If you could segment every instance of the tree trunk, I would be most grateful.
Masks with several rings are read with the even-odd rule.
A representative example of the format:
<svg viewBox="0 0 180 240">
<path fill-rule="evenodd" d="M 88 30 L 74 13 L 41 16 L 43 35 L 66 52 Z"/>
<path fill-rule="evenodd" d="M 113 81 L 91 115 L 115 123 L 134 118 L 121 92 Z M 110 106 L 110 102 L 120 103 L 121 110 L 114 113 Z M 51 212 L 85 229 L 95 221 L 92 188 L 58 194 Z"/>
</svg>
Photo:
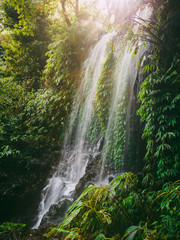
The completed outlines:
<svg viewBox="0 0 180 240">
<path fill-rule="evenodd" d="M 65 20 L 68 26 L 71 26 L 71 23 L 68 16 L 66 12 L 66 10 L 65 6 L 66 0 L 61 0 L 62 9 Z"/>
<path fill-rule="evenodd" d="M 76 0 L 76 3 L 75 10 L 77 17 L 79 14 L 79 0 Z"/>
</svg>

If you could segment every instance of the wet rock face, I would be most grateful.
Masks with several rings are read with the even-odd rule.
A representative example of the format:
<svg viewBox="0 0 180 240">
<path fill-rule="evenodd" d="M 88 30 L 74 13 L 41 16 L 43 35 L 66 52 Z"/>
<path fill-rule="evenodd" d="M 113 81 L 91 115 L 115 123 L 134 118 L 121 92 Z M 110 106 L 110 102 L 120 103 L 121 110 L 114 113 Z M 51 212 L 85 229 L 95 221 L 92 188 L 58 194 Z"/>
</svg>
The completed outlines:
<svg viewBox="0 0 180 240">
<path fill-rule="evenodd" d="M 99 144 L 94 143 L 94 148 L 91 149 L 91 154 L 87 157 L 89 158 L 87 168 L 86 166 L 86 171 L 83 177 L 81 178 L 74 191 L 73 190 L 67 198 L 67 196 L 63 196 L 63 197 L 58 204 L 54 204 L 50 207 L 49 211 L 45 214 L 41 222 L 40 226 L 42 226 L 45 224 L 49 224 L 49 223 L 58 225 L 62 222 L 69 207 L 73 202 L 73 201 L 77 199 L 83 191 L 84 190 L 91 184 L 92 184 L 96 183 L 99 179 L 99 175 L 101 170 L 101 162 L 102 164 L 101 155 L 101 151 L 103 146 L 103 139 L 101 136 L 102 140 L 102 141 L 99 141 Z"/>
<path fill-rule="evenodd" d="M 68 208 L 72 203 L 73 202 L 69 199 L 63 199 L 57 204 L 55 204 L 51 206 L 47 214 L 45 214 L 41 222 L 41 225 L 49 223 L 57 224 L 59 225 L 63 220 L 65 216 L 66 212 L 68 209 Z"/>
<path fill-rule="evenodd" d="M 85 174 L 84 175 L 80 180 L 76 187 L 73 195 L 73 199 L 76 200 L 80 195 L 89 185 L 93 185 L 95 184 L 99 185 L 100 183 L 100 176 L 102 165 L 102 151 L 104 143 L 104 138 L 101 136 L 97 141 L 97 143 L 95 143 L 95 147 L 97 144 L 100 145 L 91 152 L 94 154 L 90 155 L 89 160 L 87 165 Z M 114 177 L 114 175 L 110 173 L 114 173 L 114 169 L 112 164 L 112 166 L 104 164 L 104 169 L 102 179 L 106 179 L 108 184 Z"/>
<path fill-rule="evenodd" d="M 94 159 L 88 163 L 88 166 L 87 166 L 85 175 L 81 178 L 75 189 L 74 194 L 74 201 L 78 198 L 83 191 L 90 185 L 95 185 L 95 184 L 99 185 L 101 168 L 102 159 L 100 154 L 96 159 Z M 116 175 L 110 173 L 114 171 L 111 168 L 111 166 L 107 166 L 107 164 L 104 168 L 104 172 L 103 177 L 105 183 L 107 184 L 111 182 L 114 178 Z M 103 184 L 103 180 L 102 183 L 100 184 Z"/>
<path fill-rule="evenodd" d="M 80 180 L 75 189 L 74 194 L 74 200 L 76 200 L 80 195 L 89 185 L 93 184 L 99 180 L 99 176 L 101 169 L 101 155 L 100 153 L 94 158 L 91 156 L 87 166 L 86 171 L 84 175 Z"/>
<path fill-rule="evenodd" d="M 45 224 L 60 224 L 64 218 L 69 206 L 73 203 L 73 201 L 77 199 L 85 188 L 90 184 L 94 184 L 95 183 L 99 180 L 99 176 L 100 174 L 102 161 L 101 160 L 101 153 L 103 145 L 103 138 L 101 135 L 97 140 L 93 147 L 89 147 L 89 153 L 86 157 L 88 158 L 88 164 L 86 168 L 86 171 L 84 175 L 80 180 L 77 186 L 76 185 L 76 189 L 68 193 L 68 196 L 64 195 L 59 196 L 60 201 L 56 204 L 51 205 L 50 209 L 48 211 L 43 217 L 41 221 L 40 226 L 44 225 Z M 66 171 L 66 168 L 62 166 L 61 171 L 62 173 Z M 34 223 L 37 222 L 37 215 L 35 219 L 34 217 Z M 62 189 L 66 186 L 66 184 L 64 181 L 64 186 L 62 186 Z M 63 185 L 63 181 L 62 179 L 61 185 Z M 63 194 L 63 190 L 62 190 L 62 194 Z"/>
<path fill-rule="evenodd" d="M 144 66 L 149 62 L 146 58 L 147 55 L 148 57 L 149 52 L 148 48 L 144 54 L 144 56 L 145 60 L 143 61 L 139 71 L 137 74 L 137 77 L 133 87 L 133 93 L 134 97 L 131 106 L 131 110 L 130 123 L 131 121 L 130 128 L 130 132 L 128 141 L 126 135 L 126 139 L 125 160 L 125 169 L 126 171 L 130 171 L 136 173 L 141 172 L 143 168 L 144 164 L 144 160 L 146 145 L 146 141 L 141 138 L 144 128 L 144 123 L 142 123 L 139 115 L 138 117 L 137 112 L 140 107 L 140 103 L 138 101 L 138 97 L 141 87 L 142 84 L 148 75 L 147 73 L 142 73 L 142 70 Z"/>
</svg>

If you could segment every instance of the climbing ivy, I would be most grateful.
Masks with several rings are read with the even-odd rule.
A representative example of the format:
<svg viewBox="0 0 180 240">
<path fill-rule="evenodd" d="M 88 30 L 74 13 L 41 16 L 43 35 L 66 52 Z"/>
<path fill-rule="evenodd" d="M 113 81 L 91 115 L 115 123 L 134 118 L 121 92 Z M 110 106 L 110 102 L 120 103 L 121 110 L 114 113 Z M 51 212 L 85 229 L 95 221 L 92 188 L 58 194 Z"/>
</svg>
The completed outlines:
<svg viewBox="0 0 180 240">
<path fill-rule="evenodd" d="M 106 132 L 107 125 L 109 117 L 109 113 L 110 109 L 112 95 L 113 81 L 113 76 L 115 60 L 114 55 L 114 47 L 112 43 L 112 49 L 108 55 L 106 60 L 103 66 L 100 78 L 99 79 L 97 84 L 96 103 L 96 107 L 98 115 L 98 116 L 103 132 Z"/>
<path fill-rule="evenodd" d="M 128 90 L 127 88 L 124 92 L 125 96 L 119 96 L 118 103 L 116 107 L 115 112 L 110 124 L 108 133 L 106 137 L 106 142 L 103 151 L 103 155 L 106 162 L 107 163 L 113 165 L 116 171 L 119 172 L 122 168 L 124 164 L 124 153 L 125 149 L 126 131 L 126 116 L 127 112 L 128 96 L 127 94 Z"/>
<path fill-rule="evenodd" d="M 147 178 L 151 176 L 151 181 L 158 178 L 161 183 L 171 179 L 176 179 L 179 173 L 179 151 L 180 143 L 179 139 L 180 135 L 179 108 L 179 103 L 180 99 L 179 92 L 179 80 L 180 76 L 178 71 L 180 58 L 176 56 L 170 68 L 166 71 L 163 69 L 158 70 L 149 75 L 142 85 L 142 88 L 139 95 L 139 99 L 142 104 L 138 112 L 141 116 L 142 121 L 146 121 L 143 137 L 147 139 L 147 143 L 146 164 L 145 168 L 148 173 Z"/>
<path fill-rule="evenodd" d="M 87 133 L 87 138 L 90 142 L 92 144 L 96 141 L 101 134 L 103 134 L 101 124 L 98 117 L 97 111 L 96 110 L 93 116 L 92 123 L 93 124 L 91 124 Z"/>
</svg>

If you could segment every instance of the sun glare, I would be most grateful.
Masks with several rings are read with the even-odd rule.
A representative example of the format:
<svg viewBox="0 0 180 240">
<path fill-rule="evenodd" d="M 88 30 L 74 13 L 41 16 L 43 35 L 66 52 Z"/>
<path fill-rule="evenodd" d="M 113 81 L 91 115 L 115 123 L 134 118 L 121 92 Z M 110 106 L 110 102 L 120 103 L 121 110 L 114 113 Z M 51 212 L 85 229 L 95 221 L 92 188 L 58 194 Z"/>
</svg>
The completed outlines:
<svg viewBox="0 0 180 240">
<path fill-rule="evenodd" d="M 132 0 L 96 0 L 98 8 L 102 10 L 108 7 L 107 6 L 111 7 L 110 8 L 117 5 L 118 6 L 129 6 L 130 4 L 130 2 L 134 1 Z M 86 2 L 92 2 L 94 1 L 95 3 L 95 0 L 79 0 L 80 4 L 82 4 Z"/>
<path fill-rule="evenodd" d="M 110 17 L 110 23 L 114 23 L 115 19 L 118 17 L 122 19 L 135 9 L 137 5 L 137 0 L 79 0 L 81 4 L 88 3 L 96 3 L 96 10 L 98 10 L 100 12 L 105 14 L 106 15 L 108 14 Z"/>
<path fill-rule="evenodd" d="M 107 5 L 111 7 L 113 7 L 113 5 L 126 5 L 129 0 L 97 0 L 99 8 L 103 8 L 102 9 L 106 7 L 107 7 Z"/>
<path fill-rule="evenodd" d="M 106 6 L 106 0 L 98 0 L 98 6 L 100 9 L 104 9 Z"/>
<path fill-rule="evenodd" d="M 131 8 L 134 4 L 136 0 L 97 0 L 99 8 L 101 8 L 102 9 L 107 7 L 108 6 L 109 8 L 118 7 L 116 8 L 126 9 Z"/>
</svg>

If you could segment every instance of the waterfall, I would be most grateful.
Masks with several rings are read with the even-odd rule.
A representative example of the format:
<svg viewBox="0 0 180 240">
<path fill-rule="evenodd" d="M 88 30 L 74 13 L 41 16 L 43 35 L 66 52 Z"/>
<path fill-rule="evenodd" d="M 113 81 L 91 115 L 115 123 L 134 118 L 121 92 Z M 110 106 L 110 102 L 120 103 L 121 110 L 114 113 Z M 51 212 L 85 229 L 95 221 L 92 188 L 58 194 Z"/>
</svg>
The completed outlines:
<svg viewBox="0 0 180 240">
<path fill-rule="evenodd" d="M 108 122 L 105 137 L 105 143 L 103 153 L 103 160 L 100 174 L 99 183 L 104 185 L 108 183 L 108 176 L 106 176 L 106 172 L 104 171 L 106 162 L 107 162 L 110 154 L 113 154 L 111 161 L 115 159 L 116 155 L 119 155 L 119 159 L 121 156 L 121 161 L 119 160 L 118 168 L 122 171 L 126 170 L 123 168 L 124 162 L 124 158 L 123 158 L 125 147 L 125 142 L 129 135 L 130 125 L 131 104 L 132 104 L 134 96 L 133 89 L 134 84 L 137 77 L 137 67 L 139 59 L 143 54 L 147 48 L 144 47 L 139 51 L 136 57 L 132 61 L 132 52 L 129 51 L 129 47 L 127 46 L 124 51 L 123 55 L 118 62 L 116 68 L 114 79 L 114 88 L 111 103 Z M 119 144 L 119 147 L 113 145 L 115 141 L 117 130 L 119 135 L 118 139 L 122 139 Z M 122 152 L 118 152 L 122 143 Z M 124 130 L 120 130 L 121 127 Z"/>
<path fill-rule="evenodd" d="M 138 45 L 139 49 L 137 54 L 132 59 L 132 55 L 136 47 L 133 47 L 130 51 L 129 47 L 131 44 L 130 40 L 124 48 L 121 55 L 117 57 L 118 59 L 116 66 L 116 70 L 114 74 L 114 87 L 112 96 L 108 122 L 105 137 L 105 143 L 102 156 L 103 158 L 101 170 L 99 180 L 97 184 L 103 185 L 107 185 L 109 176 L 105 170 L 105 165 L 109 163 L 115 161 L 114 166 L 118 172 L 122 171 L 122 172 L 126 171 L 126 160 L 124 156 L 127 150 L 127 145 L 129 141 L 130 129 L 130 120 L 132 105 L 135 99 L 134 92 L 134 86 L 137 76 L 137 71 L 139 59 L 140 59 L 148 48 L 148 46 L 143 46 L 142 42 L 143 41 L 139 40 Z M 148 5 L 142 10 L 138 10 L 135 18 L 139 20 L 139 19 L 148 20 L 151 16 L 152 10 Z M 136 24 L 133 29 L 134 34 L 138 31 L 139 25 Z M 115 144 L 116 139 L 119 139 L 119 143 Z"/>
<path fill-rule="evenodd" d="M 37 220 L 33 228 L 38 228 L 44 216 L 52 206 L 59 203 L 64 199 L 73 200 L 73 193 L 79 181 L 85 173 L 90 157 L 99 154 L 99 149 L 102 142 L 102 134 L 93 149 L 87 141 L 87 135 L 93 124 L 93 118 L 95 115 L 95 108 L 97 84 L 99 78 L 101 74 L 102 67 L 107 55 L 107 44 L 113 37 L 116 33 L 112 32 L 104 35 L 91 50 L 87 59 L 84 64 L 83 71 L 84 75 L 83 77 L 72 107 L 72 110 L 69 121 L 69 126 L 65 136 L 60 162 L 56 171 L 51 178 L 49 178 L 46 186 L 42 191 L 42 198 L 39 207 Z M 139 41 L 139 50 L 134 59 L 132 59 L 132 51 L 129 51 L 127 43 L 120 56 L 117 56 L 116 69 L 112 80 L 113 82 L 112 96 L 107 127 L 105 137 L 105 143 L 103 148 L 102 157 L 103 157 L 101 170 L 99 173 L 99 182 L 97 179 L 97 184 L 107 183 L 107 173 L 105 169 L 107 161 L 114 162 L 114 169 L 119 172 L 124 170 L 124 155 L 130 132 L 130 119 L 132 104 L 134 97 L 133 89 L 137 76 L 137 68 L 138 62 L 145 52 L 146 48 L 140 46 L 142 43 Z M 148 6 L 142 11 L 137 11 L 137 19 L 148 19 L 151 15 L 151 10 Z M 135 34 L 138 30 L 137 24 L 133 30 Z"/>
<path fill-rule="evenodd" d="M 75 99 L 73 109 L 70 117 L 70 121 L 68 131 L 65 136 L 64 145 L 62 156 L 59 164 L 58 169 L 50 179 L 45 187 L 42 192 L 42 199 L 39 206 L 39 210 L 36 223 L 32 228 L 38 228 L 44 215 L 48 212 L 50 208 L 53 204 L 57 204 L 61 199 L 66 198 L 72 199 L 72 192 L 75 188 L 81 177 L 84 175 L 89 156 L 91 151 L 86 143 L 86 135 L 88 131 L 92 118 L 94 109 L 94 105 L 96 89 L 97 82 L 100 76 L 102 67 L 106 56 L 106 52 L 107 44 L 110 40 L 113 37 L 114 33 L 108 33 L 103 36 L 90 52 L 89 56 L 84 65 L 84 76 L 76 98 Z"/>
</svg>

